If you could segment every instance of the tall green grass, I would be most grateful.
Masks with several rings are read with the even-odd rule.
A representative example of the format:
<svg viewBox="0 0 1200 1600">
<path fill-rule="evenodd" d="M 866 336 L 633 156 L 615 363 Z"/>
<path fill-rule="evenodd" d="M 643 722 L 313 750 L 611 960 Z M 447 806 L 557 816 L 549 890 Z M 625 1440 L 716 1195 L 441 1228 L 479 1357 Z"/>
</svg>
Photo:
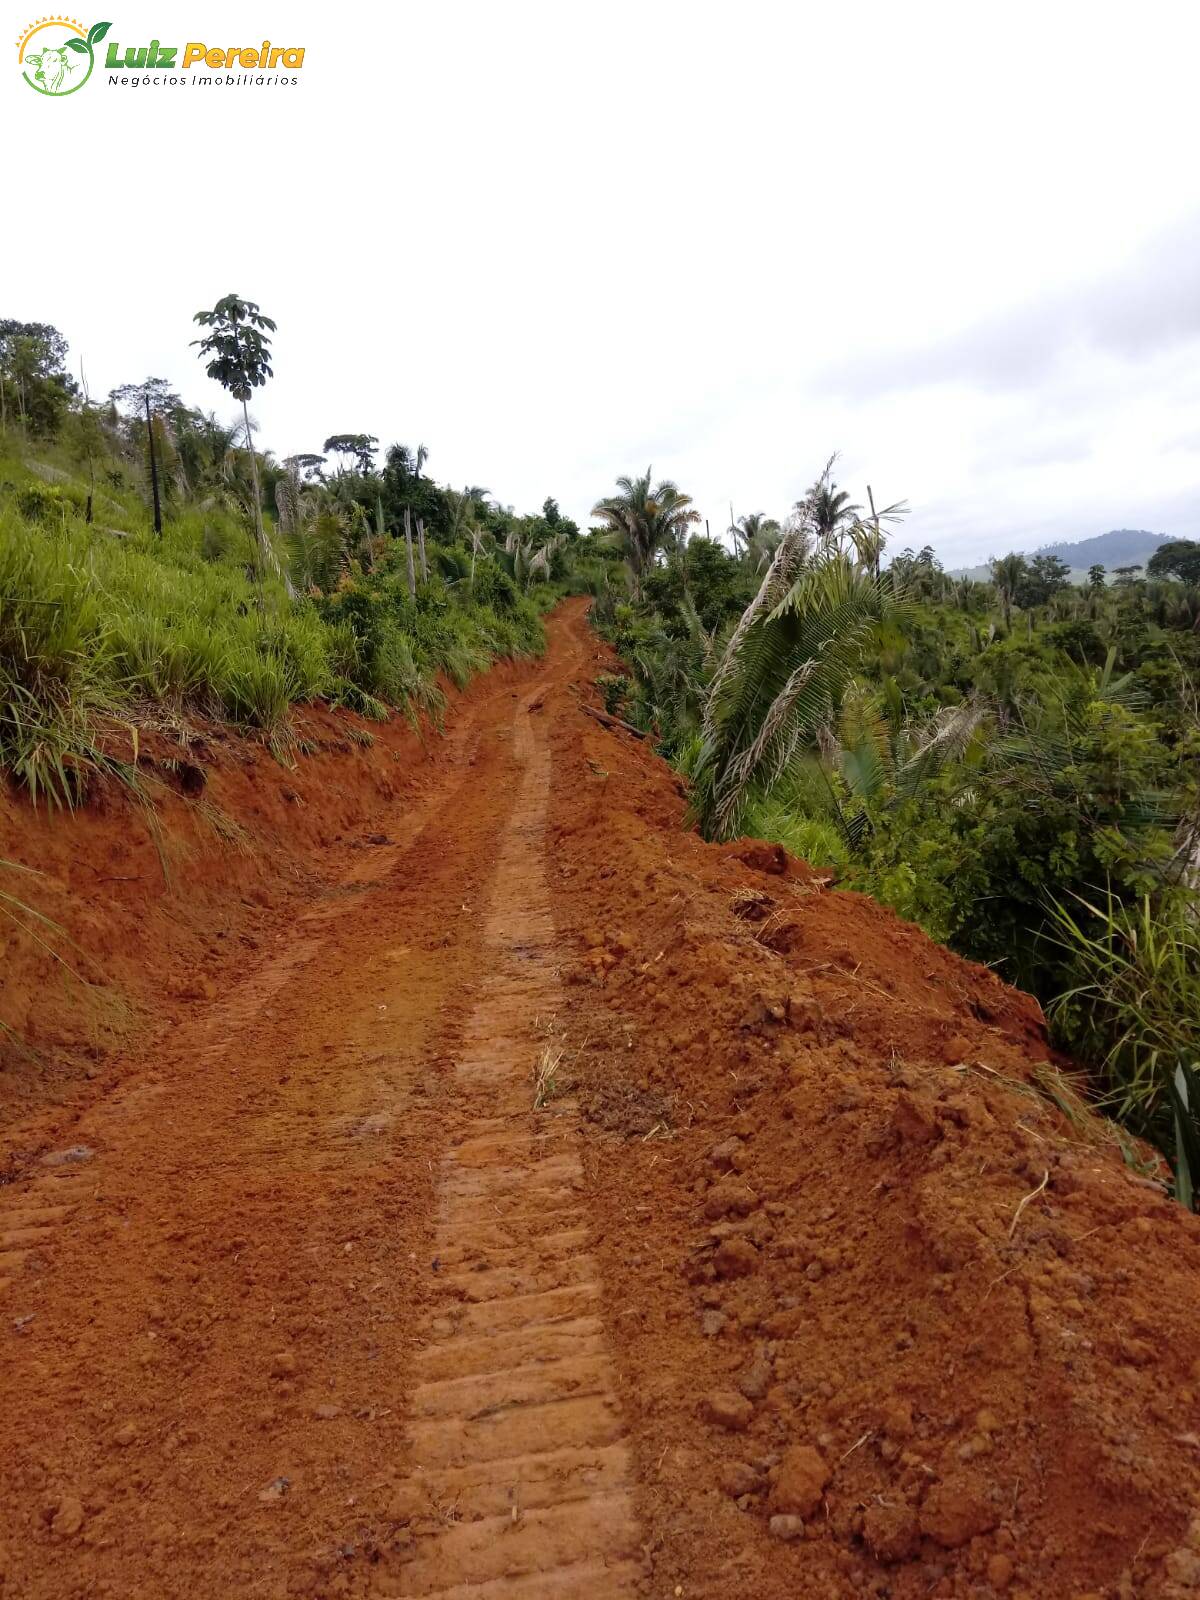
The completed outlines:
<svg viewBox="0 0 1200 1600">
<path fill-rule="evenodd" d="M 0 512 L 0 763 L 27 789 L 35 802 L 43 796 L 55 803 L 70 803 L 83 772 L 101 760 L 94 738 L 99 720 L 116 709 L 117 695 L 106 649 L 102 600 L 78 565 L 58 557 L 54 542 L 10 512 Z"/>
<path fill-rule="evenodd" d="M 460 688 L 495 659 L 539 653 L 545 642 L 536 604 L 500 581 L 485 590 L 496 602 L 477 604 L 464 581 L 435 576 L 413 602 L 395 560 L 372 572 L 351 571 L 334 594 L 290 602 L 281 583 L 260 578 L 247 533 L 223 507 L 186 507 L 155 538 L 131 496 L 113 502 L 125 529 L 86 525 L 77 484 L 46 485 L 0 452 L 0 765 L 37 800 L 73 805 L 91 771 L 116 765 L 105 753 L 105 731 L 117 719 L 135 723 L 143 702 L 163 702 L 261 731 L 274 744 L 293 704 L 322 697 L 382 720 L 393 707 L 411 717 L 439 716 L 445 702 L 439 674 Z"/>
<path fill-rule="evenodd" d="M 120 540 L 71 520 L 50 532 L 6 508 L 0 511 L 0 762 L 37 794 L 66 799 L 71 765 L 94 760 L 96 727 L 138 699 L 167 700 L 271 732 L 294 701 L 321 695 L 330 682 L 330 650 L 325 628 L 311 611 L 288 608 L 281 590 L 261 609 L 259 593 L 242 572 L 228 565 L 174 559 L 169 545 L 160 551 L 145 534 Z"/>
<path fill-rule="evenodd" d="M 747 809 L 743 830 L 749 836 L 779 843 L 793 855 L 804 860 L 813 868 L 845 868 L 849 861 L 849 853 L 844 838 L 833 824 L 818 817 L 806 815 L 794 809 L 789 801 L 769 795 L 754 798 Z"/>
<path fill-rule="evenodd" d="M 1109 894 L 1053 904 L 1054 936 L 1068 954 L 1078 979 L 1050 1006 L 1051 1015 L 1066 1027 L 1085 1055 L 1099 1064 L 1107 1100 L 1115 1115 L 1174 1154 L 1176 1197 L 1193 1208 L 1200 1179 L 1200 925 L 1194 893 L 1176 886 L 1128 907 Z"/>
</svg>

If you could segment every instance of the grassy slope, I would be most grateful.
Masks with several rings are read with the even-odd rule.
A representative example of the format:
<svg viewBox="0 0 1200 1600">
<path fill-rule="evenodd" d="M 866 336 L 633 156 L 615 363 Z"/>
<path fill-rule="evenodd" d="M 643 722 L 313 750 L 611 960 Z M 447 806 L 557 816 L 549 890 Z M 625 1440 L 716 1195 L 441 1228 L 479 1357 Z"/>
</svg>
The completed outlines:
<svg viewBox="0 0 1200 1600">
<path fill-rule="evenodd" d="M 414 606 L 393 563 L 368 576 L 351 575 L 335 596 L 289 602 L 279 582 L 254 580 L 248 531 L 233 512 L 220 506 L 187 506 L 171 514 L 159 541 L 137 489 L 113 486 L 101 472 L 93 526 L 83 520 L 88 484 L 79 466 L 58 450 L 0 435 L 0 764 L 37 795 L 70 800 L 73 767 L 104 762 L 99 749 L 105 717 L 135 718 L 138 701 L 166 701 L 276 734 L 292 703 L 326 696 L 382 718 L 391 707 L 414 714 L 440 708 L 439 672 L 460 685 L 495 659 L 535 653 L 543 645 L 537 606 L 492 574 L 491 605 L 477 604 L 459 579 L 453 552 L 433 551 L 433 577 Z"/>
</svg>

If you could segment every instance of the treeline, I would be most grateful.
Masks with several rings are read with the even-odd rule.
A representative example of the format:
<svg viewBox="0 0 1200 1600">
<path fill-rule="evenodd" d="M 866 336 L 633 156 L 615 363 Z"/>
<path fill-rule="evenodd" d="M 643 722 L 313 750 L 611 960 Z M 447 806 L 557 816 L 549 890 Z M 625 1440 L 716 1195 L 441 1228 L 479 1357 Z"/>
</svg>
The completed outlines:
<svg viewBox="0 0 1200 1600">
<path fill-rule="evenodd" d="M 786 519 L 743 518 L 728 531 L 731 547 L 689 535 L 686 521 L 655 531 L 656 492 L 646 478 L 596 506 L 630 554 L 630 594 L 603 600 L 597 612 L 628 666 L 600 685 L 613 712 L 655 733 L 663 750 L 690 777 L 696 821 L 714 839 L 745 832 L 780 841 L 846 886 L 865 891 L 1043 999 L 1058 1040 L 1094 1068 L 1113 1113 L 1172 1155 L 1180 1197 L 1191 1199 L 1190 1174 L 1200 1170 L 1200 920 L 1196 898 L 1200 862 L 1200 544 L 1182 539 L 1160 549 L 1149 572 L 1093 573 L 1079 586 L 1055 558 L 999 557 L 987 583 L 949 577 L 929 549 L 885 555 L 904 506 L 857 505 L 831 481 L 831 464 Z M 677 508 L 687 498 L 669 484 L 665 499 Z"/>
<path fill-rule="evenodd" d="M 371 561 L 371 537 L 403 537 L 406 517 L 435 541 L 505 549 L 524 569 L 550 544 L 556 553 L 580 531 L 549 496 L 538 514 L 521 516 L 494 500 L 489 489 L 470 484 L 459 490 L 437 484 L 425 470 L 429 449 L 396 442 L 381 451 L 378 437 L 361 431 L 328 435 L 319 451 L 304 451 L 281 457 L 254 449 L 247 410 L 241 422 L 186 404 L 164 379 L 152 377 L 118 386 L 96 403 L 66 369 L 68 346 L 62 334 L 51 325 L 0 319 L 0 427 L 31 442 L 60 442 L 86 471 L 86 481 L 64 495 L 90 520 L 95 512 L 78 489 L 137 487 L 151 516 L 154 475 L 165 513 L 199 503 L 252 516 L 256 467 L 262 509 L 304 529 L 315 519 L 315 508 L 330 511 L 344 538 L 348 557 Z M 258 306 L 227 296 L 243 317 L 230 316 L 234 355 L 215 353 L 209 371 L 244 406 L 269 376 L 270 335 L 259 332 L 263 364 L 252 370 L 237 343 Z"/>
<path fill-rule="evenodd" d="M 587 542 L 549 496 L 536 514 L 519 515 L 478 484 L 455 489 L 432 481 L 427 449 L 348 430 L 329 434 L 320 448 L 277 458 L 256 445 L 248 401 L 270 378 L 275 323 L 252 302 L 228 295 L 196 316 L 198 355 L 241 412 L 231 418 L 188 404 L 163 378 L 121 384 L 99 401 L 67 372 L 67 341 L 51 325 L 0 320 L 0 766 L 34 798 L 72 804 L 99 770 L 116 770 L 110 754 L 112 719 L 147 699 L 257 727 L 284 749 L 291 704 L 319 697 L 370 716 L 438 714 L 444 677 L 460 685 L 492 660 L 536 652 L 544 646 L 540 615 L 569 581 L 569 557 L 587 568 Z"/>
</svg>

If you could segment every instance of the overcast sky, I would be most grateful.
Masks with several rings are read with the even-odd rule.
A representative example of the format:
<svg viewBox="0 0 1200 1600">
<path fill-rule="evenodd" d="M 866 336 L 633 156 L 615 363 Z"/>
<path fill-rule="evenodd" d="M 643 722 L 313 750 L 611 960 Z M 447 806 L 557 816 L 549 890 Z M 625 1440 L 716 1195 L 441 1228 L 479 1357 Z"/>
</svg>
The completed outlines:
<svg viewBox="0 0 1200 1600">
<path fill-rule="evenodd" d="M 307 51 L 297 88 L 113 88 L 100 70 L 79 93 L 56 101 L 29 92 L 14 61 L 0 102 L 4 148 L 21 153 L 0 265 L 0 313 L 59 325 L 95 393 L 155 373 L 205 408 L 230 409 L 188 349 L 193 311 L 236 289 L 278 320 L 275 378 L 253 407 L 265 443 L 280 454 L 316 448 L 335 430 L 429 445 L 429 470 L 442 481 L 479 483 L 523 511 L 552 494 L 580 521 L 618 473 L 653 469 L 689 490 L 716 533 L 734 510 L 783 514 L 834 449 L 845 486 L 914 507 L 902 542 L 932 543 L 949 563 L 1124 526 L 1200 536 L 1200 189 L 1195 82 L 1200 13 L 1189 4 L 874 4 L 528 3 L 326 4 L 196 0 L 173 6 L 114 3 L 110 38 L 125 43 L 289 44 Z"/>
</svg>

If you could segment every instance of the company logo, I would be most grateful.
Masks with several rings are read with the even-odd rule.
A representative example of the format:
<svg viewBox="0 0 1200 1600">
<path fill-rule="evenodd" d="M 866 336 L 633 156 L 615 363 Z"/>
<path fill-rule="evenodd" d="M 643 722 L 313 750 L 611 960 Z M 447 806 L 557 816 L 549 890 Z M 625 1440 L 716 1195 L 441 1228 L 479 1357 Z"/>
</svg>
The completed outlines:
<svg viewBox="0 0 1200 1600">
<path fill-rule="evenodd" d="M 110 38 L 100 65 L 108 86 L 164 85 L 205 87 L 223 83 L 235 87 L 297 84 L 305 56 L 304 47 L 273 45 L 268 38 L 256 44 L 211 47 L 195 40 L 182 45 L 164 46 L 156 38 L 147 45 L 128 46 Z M 28 26 L 18 43 L 18 62 L 24 81 L 40 94 L 57 98 L 76 92 L 90 79 L 97 64 L 96 50 L 113 25 L 105 20 L 86 29 L 74 18 L 61 15 L 39 18 Z"/>
<path fill-rule="evenodd" d="M 88 81 L 95 65 L 94 47 L 110 29 L 110 22 L 99 22 L 86 29 L 75 19 L 63 15 L 40 18 L 29 26 L 18 43 L 18 60 L 23 79 L 31 88 L 44 95 L 59 97 L 74 93 Z"/>
</svg>

